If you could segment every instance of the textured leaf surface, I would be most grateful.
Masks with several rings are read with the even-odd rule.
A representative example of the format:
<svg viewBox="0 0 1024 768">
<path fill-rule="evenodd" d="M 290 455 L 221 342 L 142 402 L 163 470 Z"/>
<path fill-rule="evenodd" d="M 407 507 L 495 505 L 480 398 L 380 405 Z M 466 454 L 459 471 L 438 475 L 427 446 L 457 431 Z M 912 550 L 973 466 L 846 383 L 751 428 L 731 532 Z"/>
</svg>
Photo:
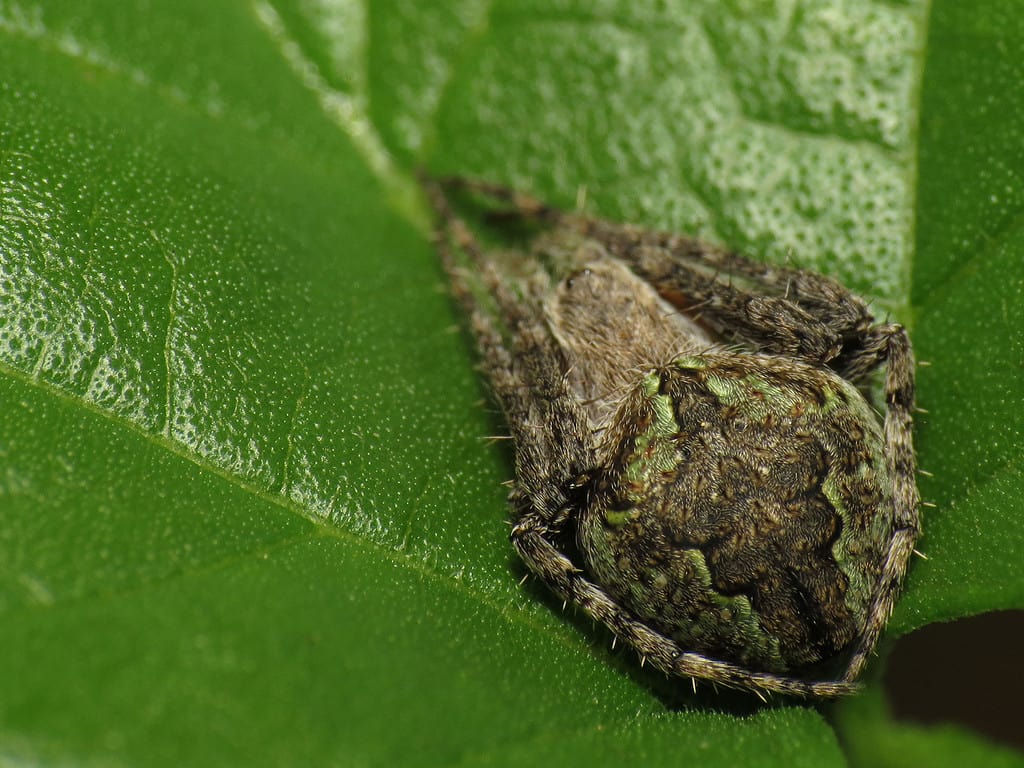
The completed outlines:
<svg viewBox="0 0 1024 768">
<path fill-rule="evenodd" d="M 1020 512 L 1024 489 L 1024 414 L 1019 407 L 1024 400 L 1024 234 L 1024 69 L 1014 51 L 1024 44 L 1024 16 L 1016 2 L 995 2 L 981 9 L 940 1 L 932 9 L 929 53 L 922 96 L 917 239 L 912 298 L 917 356 L 931 364 L 920 372 L 920 404 L 927 409 L 919 432 L 921 465 L 935 476 L 922 479 L 922 493 L 939 506 L 928 514 L 927 535 L 920 545 L 929 558 L 917 564 L 895 624 L 899 630 L 987 609 L 1024 607 L 1024 526 Z"/>
<path fill-rule="evenodd" d="M 1021 528 L 1010 515 L 1020 477 L 1018 379 L 1005 373 L 1020 367 L 1018 121 L 993 106 L 987 119 L 977 116 L 987 97 L 1019 85 L 1013 21 L 935 5 L 959 58 L 928 60 L 919 169 L 916 126 L 927 9 L 923 3 L 703 3 L 267 2 L 228 3 L 0 2 L 0 620 L 0 757 L 44 764 L 523 764 L 549 754 L 560 764 L 842 764 L 837 736 L 813 707 L 757 707 L 742 697 L 688 696 L 607 647 L 607 636 L 516 584 L 499 483 L 509 475 L 508 454 L 480 439 L 501 426 L 478 402 L 483 393 L 444 294 L 411 176 L 415 164 L 511 182 L 569 206 L 586 183 L 589 208 L 603 215 L 693 231 L 773 259 L 792 258 L 840 276 L 912 325 L 924 359 L 921 461 L 936 474 L 924 492 L 940 504 L 895 623 L 898 629 L 1021 602 Z M 1007 43 L 980 92 L 966 81 L 977 57 L 1000 55 L 994 39 Z"/>
</svg>

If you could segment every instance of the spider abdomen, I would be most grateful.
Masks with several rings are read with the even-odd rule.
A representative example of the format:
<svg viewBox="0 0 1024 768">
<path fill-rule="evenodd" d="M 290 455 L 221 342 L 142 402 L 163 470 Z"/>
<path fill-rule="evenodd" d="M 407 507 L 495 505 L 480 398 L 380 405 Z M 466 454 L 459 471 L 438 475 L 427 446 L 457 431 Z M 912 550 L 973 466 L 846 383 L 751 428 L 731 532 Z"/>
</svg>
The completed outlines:
<svg viewBox="0 0 1024 768">
<path fill-rule="evenodd" d="M 826 369 L 760 355 L 719 352 L 684 358 L 650 375 L 633 397 L 625 401 L 607 436 L 609 459 L 588 507 L 580 512 L 577 535 L 580 551 L 594 579 L 639 618 L 688 649 L 751 668 L 776 672 L 792 670 L 835 656 L 862 632 L 892 529 L 890 484 L 887 480 L 881 427 L 857 388 Z"/>
</svg>

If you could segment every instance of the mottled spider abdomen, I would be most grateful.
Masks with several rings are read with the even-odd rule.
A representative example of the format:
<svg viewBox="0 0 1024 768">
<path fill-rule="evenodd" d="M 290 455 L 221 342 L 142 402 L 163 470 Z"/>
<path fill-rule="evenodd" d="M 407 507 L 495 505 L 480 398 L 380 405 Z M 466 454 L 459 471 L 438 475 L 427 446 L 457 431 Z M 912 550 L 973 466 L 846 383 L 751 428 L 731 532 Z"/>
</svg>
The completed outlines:
<svg viewBox="0 0 1024 768">
<path fill-rule="evenodd" d="M 864 631 L 871 600 L 892 534 L 892 497 L 880 424 L 857 388 L 827 369 L 762 355 L 717 352 L 686 357 L 647 376 L 642 390 L 626 400 L 611 431 L 619 442 L 589 504 L 580 514 L 577 532 L 579 548 L 593 579 L 643 621 L 686 648 L 755 669 L 784 673 L 837 655 Z"/>
</svg>

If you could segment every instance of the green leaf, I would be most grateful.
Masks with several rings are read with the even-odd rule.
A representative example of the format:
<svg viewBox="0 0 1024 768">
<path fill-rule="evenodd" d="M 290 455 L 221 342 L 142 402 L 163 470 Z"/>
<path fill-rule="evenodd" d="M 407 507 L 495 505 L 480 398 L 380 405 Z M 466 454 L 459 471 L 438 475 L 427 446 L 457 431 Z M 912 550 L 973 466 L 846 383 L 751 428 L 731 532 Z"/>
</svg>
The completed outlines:
<svg viewBox="0 0 1024 768">
<path fill-rule="evenodd" d="M 935 476 L 922 478 L 922 494 L 938 506 L 927 513 L 926 534 L 919 545 L 929 559 L 917 563 L 910 575 L 906 597 L 893 621 L 897 631 L 986 610 L 1024 607 L 1024 531 L 1019 510 L 1024 487 L 1024 414 L 1019 406 L 1024 400 L 1024 240 L 1024 145 L 1021 140 L 1024 81 L 1016 52 L 1024 42 L 1024 18 L 1018 4 L 1002 0 L 975 9 L 950 0 L 933 5 L 922 99 L 916 250 L 911 298 L 917 356 L 931 364 L 919 372 L 919 404 L 929 412 L 919 419 L 920 464 Z"/>
<path fill-rule="evenodd" d="M 874 768 L 898 768 L 909 765 L 926 765 L 932 768 L 961 768 L 966 765 L 994 768 L 1021 768 L 1024 764 L 1024 755 L 1007 748 L 991 744 L 969 730 L 951 725 L 933 726 L 929 727 L 892 721 L 880 687 L 844 703 L 837 713 L 837 724 L 844 736 L 844 742 L 851 764 Z"/>
<path fill-rule="evenodd" d="M 588 208 L 610 217 L 686 229 L 772 259 L 791 258 L 839 276 L 911 325 L 922 358 L 921 462 L 937 476 L 921 486 L 941 507 L 926 520 L 928 561 L 915 563 L 896 629 L 1024 602 L 1013 491 L 1021 482 L 1019 443 L 1020 289 L 1016 175 L 1022 168 L 1012 115 L 987 104 L 1014 87 L 1020 23 L 956 9 L 951 0 L 934 4 L 929 39 L 954 38 L 921 74 L 928 4 L 854 1 L 780 10 L 749 2 L 618 3 L 374 2 L 150 3 L 0 0 L 0 542 L 0 760 L 25 763 L 195 765 L 535 763 L 543 755 L 558 764 L 830 765 L 844 762 L 835 733 L 816 709 L 791 703 L 761 708 L 741 696 L 689 695 L 643 670 L 600 631 L 516 582 L 500 483 L 510 475 L 509 453 L 482 440 L 502 425 L 479 401 L 483 394 L 442 284 L 412 175 L 417 164 L 509 182 L 570 206 L 585 183 Z M 924 134 L 917 147 L 917 94 L 922 93 Z M 968 80 L 983 65 L 985 89 Z"/>
</svg>

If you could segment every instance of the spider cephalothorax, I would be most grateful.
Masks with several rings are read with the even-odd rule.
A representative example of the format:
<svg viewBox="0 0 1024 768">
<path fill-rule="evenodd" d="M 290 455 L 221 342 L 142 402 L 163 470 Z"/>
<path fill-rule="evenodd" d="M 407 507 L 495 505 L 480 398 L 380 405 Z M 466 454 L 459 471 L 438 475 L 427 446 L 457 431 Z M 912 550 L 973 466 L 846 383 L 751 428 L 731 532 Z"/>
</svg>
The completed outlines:
<svg viewBox="0 0 1024 768">
<path fill-rule="evenodd" d="M 516 447 L 513 544 L 528 567 L 558 594 L 582 607 L 666 673 L 749 689 L 809 696 L 834 696 L 850 692 L 890 613 L 920 526 L 911 428 L 913 357 L 902 326 L 875 323 L 862 300 L 828 278 L 808 272 L 759 264 L 697 240 L 565 213 L 496 185 L 456 178 L 427 188 L 444 225 L 438 239 L 455 294 L 468 312 L 488 377 L 507 419 Z M 514 266 L 508 254 L 488 255 L 452 211 L 442 189 L 460 188 L 504 203 L 502 215 L 536 223 L 542 230 Z M 886 416 L 881 424 L 858 385 L 885 363 Z M 806 680 L 812 666 L 845 655 L 845 669 L 837 680 Z"/>
</svg>

